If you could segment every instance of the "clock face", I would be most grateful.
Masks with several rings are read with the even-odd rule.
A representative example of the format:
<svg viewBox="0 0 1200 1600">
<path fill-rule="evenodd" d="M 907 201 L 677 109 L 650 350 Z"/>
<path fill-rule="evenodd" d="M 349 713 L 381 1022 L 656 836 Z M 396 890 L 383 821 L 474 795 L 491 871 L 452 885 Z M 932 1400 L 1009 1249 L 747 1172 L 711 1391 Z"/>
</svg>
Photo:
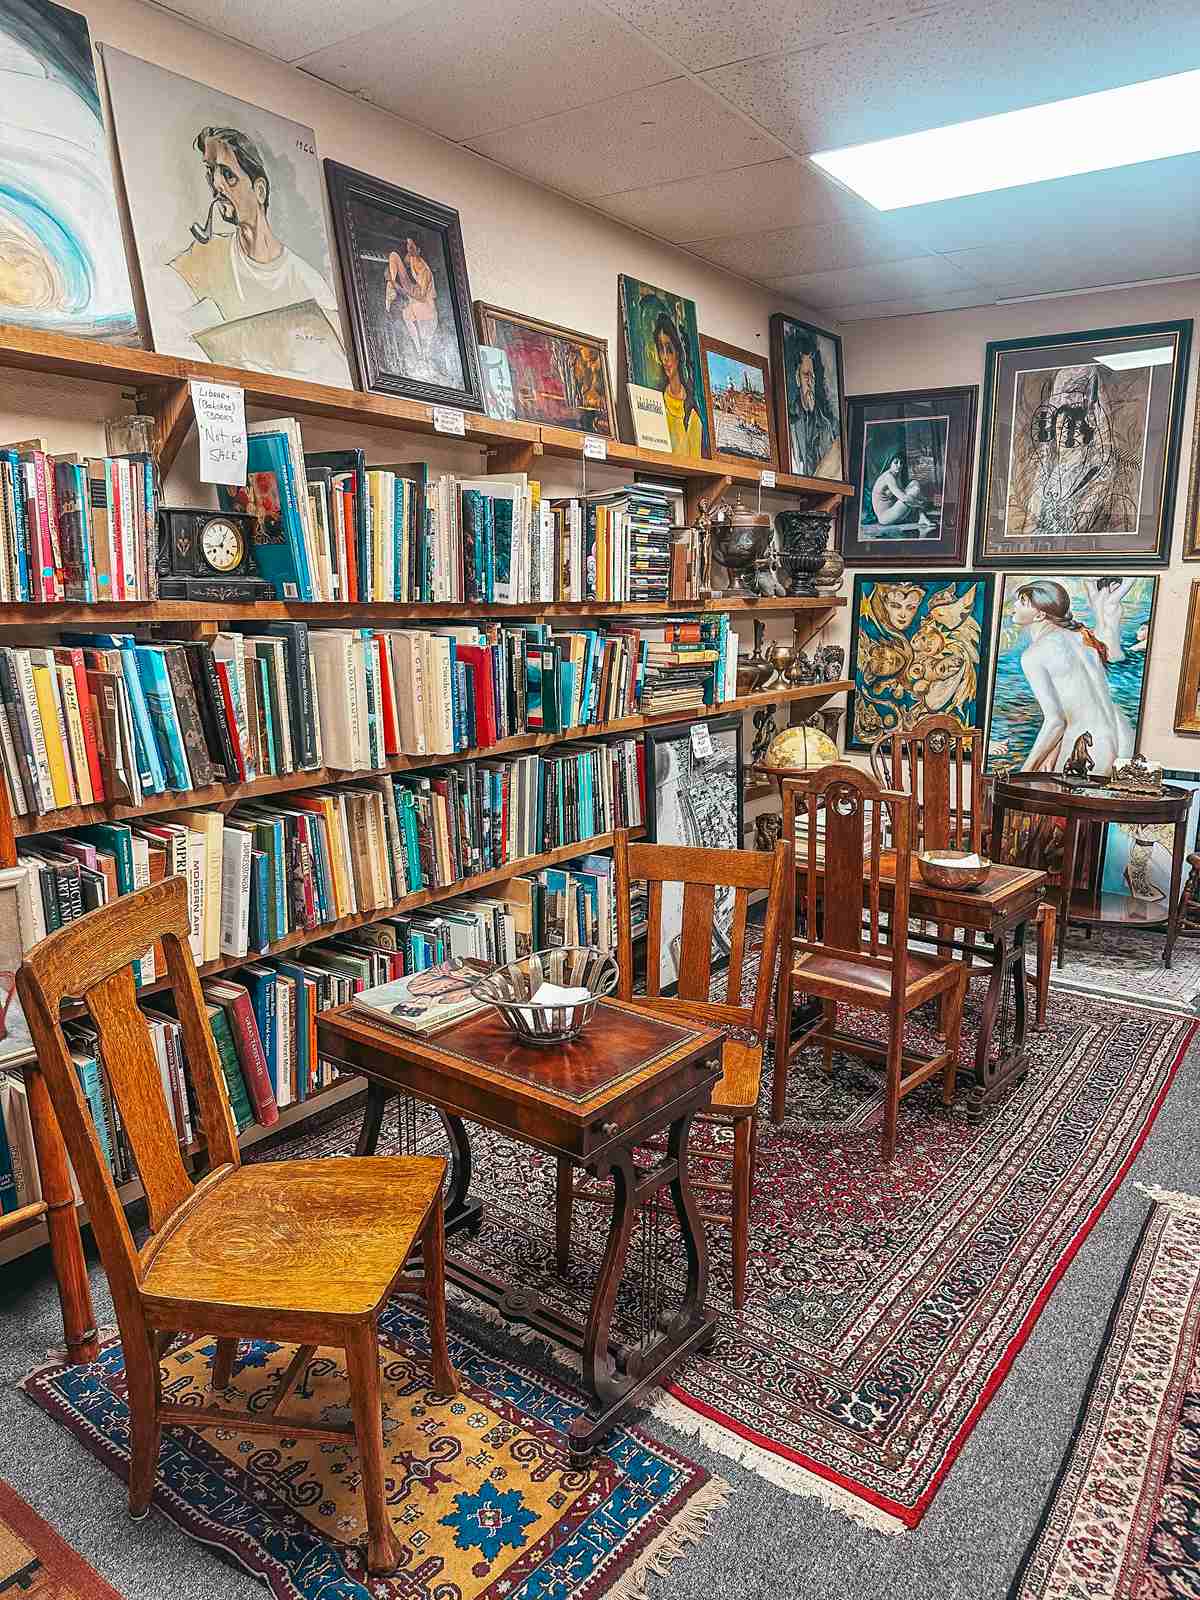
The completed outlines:
<svg viewBox="0 0 1200 1600">
<path fill-rule="evenodd" d="M 245 555 L 245 540 L 242 531 L 234 524 L 218 516 L 207 523 L 200 536 L 200 553 L 211 568 L 220 573 L 230 573 L 241 564 Z"/>
</svg>

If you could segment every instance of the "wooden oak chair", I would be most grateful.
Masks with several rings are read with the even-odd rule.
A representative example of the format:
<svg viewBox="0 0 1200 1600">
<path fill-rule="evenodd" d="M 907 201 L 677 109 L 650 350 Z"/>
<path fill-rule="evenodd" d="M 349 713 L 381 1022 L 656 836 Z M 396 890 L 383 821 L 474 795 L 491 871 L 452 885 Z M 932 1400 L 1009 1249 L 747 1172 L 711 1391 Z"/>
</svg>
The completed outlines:
<svg viewBox="0 0 1200 1600">
<path fill-rule="evenodd" d="M 618 998 L 668 1016 L 744 1030 L 749 1040 L 725 1039 L 722 1057 L 723 1075 L 713 1092 L 710 1113 L 697 1119 L 733 1124 L 733 1153 L 715 1152 L 716 1157 L 732 1161 L 731 1183 L 693 1179 L 693 1187 L 703 1193 L 730 1196 L 731 1212 L 700 1211 L 704 1221 L 732 1227 L 733 1307 L 740 1309 L 745 1299 L 750 1209 L 762 1061 L 791 860 L 791 846 L 781 842 L 772 853 L 631 844 L 627 832 L 620 832 L 614 846 L 619 968 Z M 662 996 L 661 935 L 663 891 L 666 883 L 684 885 L 676 995 Z M 723 1003 L 709 1001 L 715 895 L 720 888 L 733 888 L 728 975 Z M 560 1160 L 557 1177 L 557 1263 L 563 1274 L 569 1261 L 573 1201 L 607 1198 L 585 1183 L 573 1188 L 572 1164 Z M 748 1004 L 741 1001 L 750 893 L 767 890 L 762 946 L 753 998 Z M 641 880 L 648 883 L 645 997 L 634 997 L 630 885 Z"/>
<path fill-rule="evenodd" d="M 284 1161 L 244 1167 L 189 943 L 185 879 L 176 876 L 92 912 L 47 937 L 27 955 L 16 982 L 40 1062 L 89 1213 L 114 1301 L 124 1351 L 131 1425 L 130 1514 L 144 1516 L 152 1497 L 162 1425 L 219 1426 L 357 1443 L 368 1523 L 368 1566 L 376 1574 L 394 1570 L 400 1556 L 387 1513 L 377 1321 L 390 1292 L 417 1293 L 428 1306 L 435 1389 L 448 1395 L 458 1391 L 446 1344 L 441 1186 L 446 1164 L 441 1158 L 360 1158 Z M 264 1337 L 300 1345 L 269 1407 L 257 1414 L 163 1403 L 159 1360 L 177 1332 L 216 1335 L 211 1387 L 220 1392 L 230 1381 L 239 1338 Z M 194 1185 L 184 1166 L 166 1105 L 148 1026 L 138 1007 L 130 962 L 161 938 L 210 1161 L 210 1171 Z M 135 1246 L 80 1088 L 59 1018 L 63 998 L 81 997 L 98 1031 L 102 1058 L 146 1195 L 152 1236 L 139 1251 Z M 321 1426 L 287 1416 L 282 1407 L 319 1344 L 341 1347 L 347 1356 L 353 1426 Z M 405 1275 L 404 1264 L 419 1239 L 423 1273 Z"/>
<path fill-rule="evenodd" d="M 914 849 L 959 849 L 986 853 L 990 829 L 990 785 L 984 778 L 984 744 L 979 730 L 962 728 L 954 717 L 932 714 L 908 729 L 890 731 L 874 742 L 870 754 L 871 771 L 878 782 L 913 795 L 915 802 Z M 1037 917 L 1036 1027 L 1044 1028 L 1057 918 L 1053 903 L 1043 900 Z M 939 938 L 952 936 L 954 930 L 938 926 Z M 968 953 L 975 940 L 970 930 L 965 930 Z M 1000 841 L 993 841 L 998 860 Z M 971 974 L 982 976 L 987 969 L 981 968 Z"/>
<path fill-rule="evenodd" d="M 916 954 L 907 947 L 914 800 L 911 795 L 884 788 L 869 775 L 847 764 L 832 764 L 803 779 L 783 782 L 783 838 L 794 841 L 798 811 L 805 816 L 804 848 L 791 879 L 784 919 L 789 936 L 780 970 L 774 1088 L 777 1108 L 781 1113 L 791 1050 L 815 1042 L 822 1046 L 826 1071 L 831 1070 L 834 1049 L 885 1062 L 886 1076 L 882 1151 L 885 1162 L 894 1155 L 900 1100 L 920 1084 L 941 1074 L 945 1105 L 953 1099 L 967 968 L 959 961 Z M 904 1053 L 904 1031 L 908 1015 L 926 1002 L 941 997 L 945 1049 L 929 1058 Z M 837 1032 L 838 1008 L 842 1003 L 880 1012 L 887 1017 L 887 1045 Z M 822 1001 L 822 1019 L 792 1047 L 790 1036 L 793 993 L 799 990 Z M 889 841 L 888 861 L 894 865 L 890 907 L 881 911 L 881 862 L 885 834 Z M 795 933 L 796 879 L 805 874 L 804 934 Z M 818 852 L 819 827 L 824 847 Z"/>
</svg>

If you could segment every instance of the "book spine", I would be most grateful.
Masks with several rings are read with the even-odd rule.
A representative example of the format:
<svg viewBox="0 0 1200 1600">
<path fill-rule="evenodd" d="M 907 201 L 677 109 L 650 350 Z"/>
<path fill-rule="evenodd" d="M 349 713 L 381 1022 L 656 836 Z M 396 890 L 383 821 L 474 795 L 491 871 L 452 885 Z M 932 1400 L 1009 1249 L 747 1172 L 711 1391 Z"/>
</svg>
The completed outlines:
<svg viewBox="0 0 1200 1600">
<path fill-rule="evenodd" d="M 264 1126 L 273 1126 L 279 1119 L 278 1108 L 270 1080 L 265 1053 L 248 992 L 244 991 L 226 1005 L 251 1105 L 257 1121 Z"/>
</svg>

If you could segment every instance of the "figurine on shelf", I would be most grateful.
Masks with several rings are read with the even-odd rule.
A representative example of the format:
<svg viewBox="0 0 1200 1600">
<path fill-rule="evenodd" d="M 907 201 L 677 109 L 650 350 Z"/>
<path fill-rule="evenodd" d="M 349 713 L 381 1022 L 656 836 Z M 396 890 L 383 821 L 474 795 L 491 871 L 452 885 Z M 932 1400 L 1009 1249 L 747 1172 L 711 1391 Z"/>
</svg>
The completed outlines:
<svg viewBox="0 0 1200 1600">
<path fill-rule="evenodd" d="M 783 817 L 777 812 L 764 812 L 756 816 L 754 823 L 754 847 L 757 852 L 772 853 L 782 836 Z"/>
<path fill-rule="evenodd" d="M 839 645 L 828 644 L 818 647 L 815 653 L 817 676 L 815 681 L 828 682 L 840 681 L 843 677 L 845 658 L 845 648 Z"/>
<path fill-rule="evenodd" d="M 776 720 L 774 705 L 758 707 L 753 716 L 753 734 L 751 756 L 751 765 L 761 762 L 767 750 L 779 731 Z"/>
<path fill-rule="evenodd" d="M 745 581 L 756 595 L 771 598 L 785 597 L 789 591 L 781 579 L 781 558 L 777 547 L 772 543 L 767 549 L 762 558 L 756 563 L 752 572 Z"/>
<path fill-rule="evenodd" d="M 1076 739 L 1070 756 L 1064 765 L 1060 775 L 1061 779 L 1069 784 L 1085 785 L 1090 782 L 1095 763 L 1090 753 L 1094 741 L 1090 731 L 1084 730 Z"/>
<path fill-rule="evenodd" d="M 790 686 L 802 686 L 815 684 L 821 680 L 817 662 L 803 650 L 798 650 L 787 676 L 787 681 Z"/>
</svg>

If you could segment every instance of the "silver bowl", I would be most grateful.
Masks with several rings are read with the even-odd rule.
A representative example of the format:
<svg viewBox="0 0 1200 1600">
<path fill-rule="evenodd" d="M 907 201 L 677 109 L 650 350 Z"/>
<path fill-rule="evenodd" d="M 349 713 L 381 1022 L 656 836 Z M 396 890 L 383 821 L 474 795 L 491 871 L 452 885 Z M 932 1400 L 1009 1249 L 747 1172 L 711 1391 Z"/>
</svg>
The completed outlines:
<svg viewBox="0 0 1200 1600">
<path fill-rule="evenodd" d="M 495 1006 L 513 1033 L 526 1044 L 557 1044 L 577 1039 L 591 1020 L 599 999 L 611 994 L 618 983 L 618 965 L 614 954 L 594 947 L 566 946 L 534 952 L 487 975 L 474 986 L 473 993 L 479 999 Z M 566 988 L 582 987 L 589 991 L 589 999 L 575 1006 L 531 1004 L 531 997 L 544 981 Z"/>
</svg>

